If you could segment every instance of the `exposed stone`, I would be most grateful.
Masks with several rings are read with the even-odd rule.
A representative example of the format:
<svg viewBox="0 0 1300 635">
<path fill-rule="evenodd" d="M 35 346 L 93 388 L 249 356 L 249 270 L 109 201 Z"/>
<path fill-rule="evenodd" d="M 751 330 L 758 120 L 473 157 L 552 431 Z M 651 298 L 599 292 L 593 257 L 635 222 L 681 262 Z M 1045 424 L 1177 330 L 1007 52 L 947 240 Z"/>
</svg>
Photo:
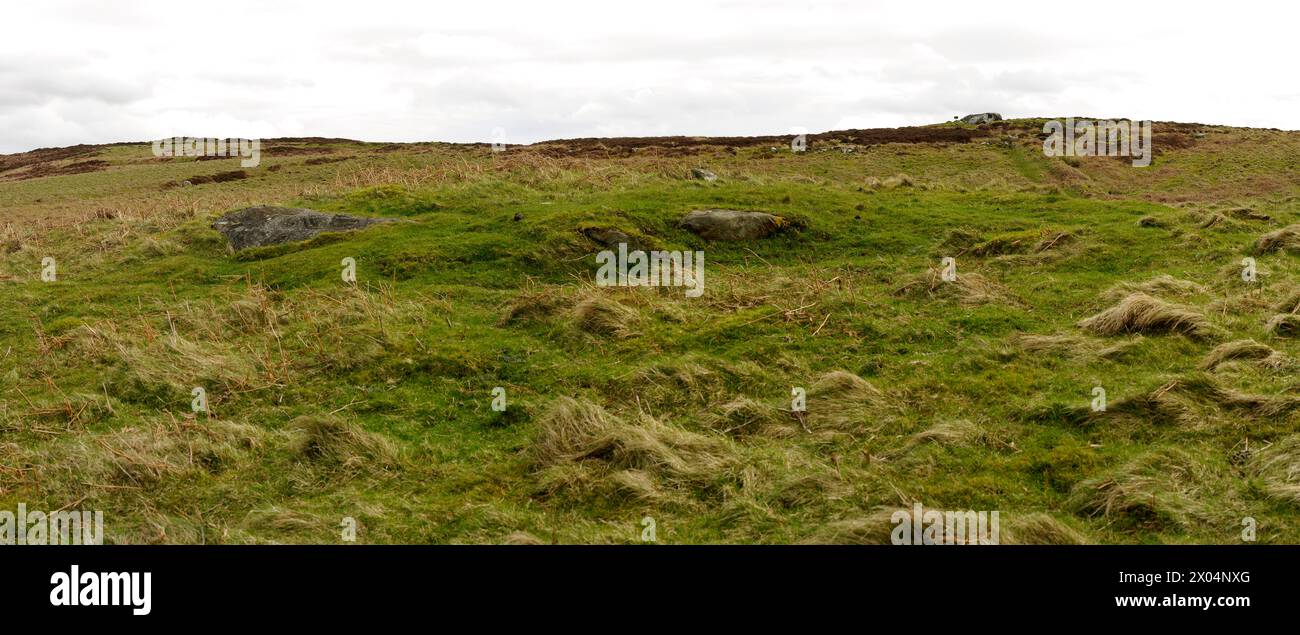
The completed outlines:
<svg viewBox="0 0 1300 635">
<path fill-rule="evenodd" d="M 611 228 L 592 227 L 580 230 L 587 238 L 609 249 L 616 249 L 620 243 L 626 244 L 631 251 L 648 249 L 645 242 L 620 230 Z"/>
<path fill-rule="evenodd" d="M 361 229 L 376 223 L 392 222 L 397 219 L 359 217 L 343 214 L 324 213 L 308 209 L 267 206 L 257 206 L 231 212 L 214 221 L 212 227 L 224 235 L 235 250 L 307 240 L 324 232 L 339 232 Z"/>
<path fill-rule="evenodd" d="M 700 168 L 692 168 L 691 172 L 692 178 L 711 182 L 716 180 L 717 176 L 710 171 Z"/>
<path fill-rule="evenodd" d="M 610 228 L 598 228 L 594 227 L 581 230 L 583 234 L 590 239 L 605 246 L 615 246 L 620 243 L 628 243 L 631 239 L 629 235 L 619 230 Z"/>
<path fill-rule="evenodd" d="M 768 213 L 720 209 L 692 210 L 681 220 L 681 226 L 709 240 L 733 241 L 757 239 L 769 236 L 778 230 L 786 222 L 782 218 Z"/>
<path fill-rule="evenodd" d="M 962 123 L 976 125 L 998 121 L 1003 119 L 999 113 L 980 113 L 965 116 L 961 119 Z"/>
</svg>

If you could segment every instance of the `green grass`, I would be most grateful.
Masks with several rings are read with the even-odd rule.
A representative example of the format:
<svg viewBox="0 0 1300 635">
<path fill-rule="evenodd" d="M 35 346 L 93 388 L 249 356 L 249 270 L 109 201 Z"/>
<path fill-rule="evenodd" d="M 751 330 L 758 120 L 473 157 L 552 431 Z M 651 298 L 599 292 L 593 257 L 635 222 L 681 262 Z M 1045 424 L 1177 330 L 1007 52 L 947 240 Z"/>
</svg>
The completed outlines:
<svg viewBox="0 0 1300 635">
<path fill-rule="evenodd" d="M 307 145 L 349 161 L 308 166 L 299 155 L 271 156 L 246 180 L 164 190 L 166 182 L 231 169 L 232 162 L 152 162 L 146 146 L 111 146 L 105 172 L 0 183 L 0 202 L 17 212 L 4 237 L 18 245 L 0 256 L 0 507 L 103 509 L 108 540 L 119 542 L 338 542 L 341 518 L 357 518 L 363 542 L 639 542 L 643 516 L 654 517 L 660 542 L 794 542 L 825 539 L 825 528 L 869 518 L 882 507 L 999 510 L 1009 533 L 1039 513 L 1095 542 L 1238 543 L 1243 516 L 1258 519 L 1260 542 L 1300 542 L 1300 507 L 1285 495 L 1285 473 L 1258 469 L 1269 448 L 1297 434 L 1296 366 L 1231 362 L 1205 374 L 1200 361 L 1218 343 L 1252 338 L 1295 360 L 1300 346 L 1263 332 L 1273 306 L 1300 285 L 1294 254 L 1257 255 L 1262 282 L 1248 286 L 1232 274 L 1259 234 L 1300 220 L 1294 134 L 1214 129 L 1241 143 L 1206 143 L 1164 154 L 1149 171 L 1084 161 L 1079 169 L 1043 158 L 1032 144 L 901 145 L 761 159 L 764 148 L 673 158 L 555 160 L 514 149 L 498 157 L 479 147 L 423 145 L 381 154 L 362 144 Z M 597 226 L 618 228 L 663 248 L 706 252 L 705 296 L 691 300 L 679 289 L 613 289 L 594 286 L 596 247 L 579 230 Z M 257 202 L 408 220 L 234 255 L 208 224 L 219 213 Z M 1100 338 L 1075 323 L 1115 304 L 1106 291 L 1162 275 L 1199 284 L 1191 293 L 1151 293 L 1205 315 L 1216 335 L 1205 341 L 1152 333 Z M 676 226 L 686 211 L 707 207 L 762 210 L 797 221 L 798 229 L 749 243 L 710 243 Z M 594 413 L 567 453 L 549 448 L 546 433 L 574 421 L 566 397 Z M 1199 227 L 1202 212 L 1241 204 L 1266 211 L 1274 220 Z M 944 256 L 956 257 L 960 283 L 929 283 Z M 792 387 L 809 389 L 807 421 L 788 415 Z M 1269 411 L 1230 400 L 1207 385 L 1279 403 Z M 865 180 L 907 173 L 915 186 L 872 190 Z M 1257 162 L 1238 165 L 1225 160 L 1240 145 L 1261 148 Z M 1111 408 L 1100 416 L 1088 412 L 1094 386 L 1105 387 Z M 827 375 L 842 369 L 875 387 L 837 387 Z M 212 416 L 189 411 L 194 386 L 206 389 Z M 343 257 L 356 258 L 358 283 L 347 286 L 338 275 Z M 60 280 L 41 283 L 40 260 L 56 257 Z M 696 164 L 718 172 L 716 184 L 685 178 Z M 508 391 L 505 414 L 489 407 L 497 385 Z M 1055 345 L 1027 346 L 1024 335 L 1062 336 Z M 587 310 L 609 318 L 611 329 L 592 327 Z M 1144 215 L 1167 221 L 1163 229 L 1138 226 Z M 1212 196 L 1197 198 L 1196 182 L 1212 184 Z"/>
</svg>

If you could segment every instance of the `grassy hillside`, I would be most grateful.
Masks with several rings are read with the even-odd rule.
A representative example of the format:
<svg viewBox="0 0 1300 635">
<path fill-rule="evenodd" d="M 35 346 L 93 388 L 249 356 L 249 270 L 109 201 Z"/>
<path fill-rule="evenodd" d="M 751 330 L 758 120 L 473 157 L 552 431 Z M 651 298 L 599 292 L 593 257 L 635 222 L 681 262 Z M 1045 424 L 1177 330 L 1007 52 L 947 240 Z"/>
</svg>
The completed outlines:
<svg viewBox="0 0 1300 635">
<path fill-rule="evenodd" d="M 912 506 L 1001 511 L 1004 542 L 1240 542 L 1243 517 L 1257 519 L 1259 542 L 1300 543 L 1300 319 L 1300 236 L 1283 230 L 1300 221 L 1300 133 L 1157 123 L 1153 166 L 1134 169 L 1125 158 L 1044 158 L 1035 120 L 961 126 L 813 134 L 806 154 L 792 154 L 784 138 L 574 140 L 492 151 L 485 145 L 377 144 L 311 138 L 266 142 L 261 167 L 241 169 L 237 160 L 155 159 L 148 144 L 83 147 L 0 157 L 0 509 L 104 509 L 107 541 L 137 543 L 339 542 L 341 519 L 356 518 L 360 542 L 640 542 L 643 517 L 655 518 L 659 542 L 887 542 L 889 509 Z M 220 214 L 257 203 L 409 219 L 293 245 L 231 253 L 210 223 Z M 598 288 L 591 228 L 616 228 L 653 247 L 705 251 L 705 294 L 689 299 L 680 288 Z M 772 212 L 791 222 L 775 237 L 741 243 L 711 243 L 677 227 L 686 211 L 712 207 Z M 190 411 L 194 387 L 206 389 L 210 414 Z M 807 414 L 790 412 L 794 387 L 807 389 Z M 1239 274 L 1245 257 L 1257 259 L 1258 279 L 1247 284 Z M 340 280 L 341 260 L 356 259 L 357 284 Z M 943 257 L 956 258 L 957 282 L 938 276 Z M 57 282 L 40 281 L 46 257 L 57 261 Z M 507 411 L 491 410 L 494 387 L 506 389 Z M 1090 407 L 1097 386 L 1108 393 L 1105 413 Z M 718 174 L 713 183 L 690 178 L 695 166 Z"/>
</svg>

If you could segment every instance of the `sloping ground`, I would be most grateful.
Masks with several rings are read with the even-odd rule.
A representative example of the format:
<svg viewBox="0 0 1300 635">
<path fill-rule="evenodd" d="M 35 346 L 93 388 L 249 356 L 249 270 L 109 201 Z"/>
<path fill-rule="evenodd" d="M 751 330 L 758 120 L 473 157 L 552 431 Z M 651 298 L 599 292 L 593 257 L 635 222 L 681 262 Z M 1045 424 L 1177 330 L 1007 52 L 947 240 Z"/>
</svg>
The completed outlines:
<svg viewBox="0 0 1300 635">
<path fill-rule="evenodd" d="M 53 148 L 39 149 L 23 153 L 8 155 L 0 155 L 0 179 L 9 180 L 18 180 L 30 178 L 36 178 L 64 173 L 77 173 L 92 170 L 84 169 L 67 170 L 71 166 L 104 165 L 99 161 L 87 161 L 86 158 L 98 155 L 99 151 L 96 146 L 79 145 L 65 148 Z"/>
<path fill-rule="evenodd" d="M 358 540 L 377 542 L 638 542 L 648 515 L 666 542 L 877 542 L 888 539 L 888 511 L 918 503 L 942 510 L 1000 510 L 1007 542 L 1240 542 L 1243 518 L 1255 519 L 1259 542 L 1300 542 L 1295 472 L 1300 403 L 1297 376 L 1300 273 L 1288 228 L 1300 221 L 1300 133 L 1157 123 L 1155 163 L 1141 169 L 1120 158 L 1049 159 L 1041 154 L 1041 119 L 972 127 L 958 125 L 810 134 L 808 153 L 791 154 L 788 137 L 569 140 L 491 152 L 487 145 L 381 144 L 309 138 L 266 141 L 261 165 L 234 179 L 238 160 L 155 159 L 146 143 L 44 150 L 0 159 L 0 509 L 103 509 L 108 540 L 119 542 L 338 542 L 344 517 L 358 521 Z M 211 224 L 220 214 L 252 205 L 279 205 L 411 220 L 233 254 Z M 654 248 L 705 252 L 704 291 L 596 286 L 598 238 L 616 232 Z M 761 240 L 713 244 L 679 226 L 687 211 L 711 208 L 764 211 L 782 219 L 782 231 Z M 191 411 L 196 386 L 204 389 L 209 413 Z M 56 263 L 57 282 L 40 281 L 46 257 Z M 806 392 L 807 411 L 792 411 L 794 388 Z M 341 280 L 345 258 L 355 263 L 356 284 Z M 507 408 L 493 410 L 494 388 L 504 388 Z M 692 167 L 716 173 L 714 182 L 691 178 Z M 1241 277 L 1246 257 L 1254 258 L 1254 281 Z M 1094 411 L 1097 387 L 1106 391 L 1107 408 Z"/>
<path fill-rule="evenodd" d="M 585 138 L 550 141 L 534 144 L 529 148 L 551 157 L 579 157 L 602 158 L 628 157 L 634 155 L 685 156 L 707 150 L 724 149 L 732 151 L 742 148 L 790 149 L 792 135 L 778 136 L 728 137 Z M 805 135 L 810 150 L 814 150 L 846 144 L 872 146 L 894 143 L 905 144 L 932 143 L 963 143 L 992 134 L 989 127 L 926 126 L 918 127 L 835 131 L 819 134 Z"/>
</svg>

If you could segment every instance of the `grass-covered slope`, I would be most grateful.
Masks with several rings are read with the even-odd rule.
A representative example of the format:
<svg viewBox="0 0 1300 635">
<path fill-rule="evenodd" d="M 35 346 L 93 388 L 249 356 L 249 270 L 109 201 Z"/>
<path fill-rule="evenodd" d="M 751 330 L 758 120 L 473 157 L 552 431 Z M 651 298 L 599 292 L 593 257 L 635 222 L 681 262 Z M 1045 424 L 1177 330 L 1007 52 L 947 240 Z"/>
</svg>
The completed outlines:
<svg viewBox="0 0 1300 635">
<path fill-rule="evenodd" d="M 487 146 L 389 145 L 310 139 L 267 142 L 261 166 L 207 182 L 199 177 L 240 171 L 237 160 L 154 159 L 147 144 L 89 147 L 5 157 L 0 169 L 0 509 L 102 509 L 112 542 L 339 542 L 342 518 L 356 518 L 362 542 L 639 542 L 644 516 L 655 518 L 659 542 L 887 542 L 889 509 L 912 506 L 1001 511 L 1004 542 L 1240 542 L 1243 517 L 1257 519 L 1259 542 L 1300 542 L 1300 235 L 1300 133 L 1157 123 L 1155 164 L 1144 169 L 1115 158 L 1048 159 L 1039 148 L 1040 120 L 978 128 L 955 127 L 816 134 L 807 153 L 793 155 L 780 139 L 578 140 L 491 152 Z M 233 255 L 209 224 L 223 212 L 254 204 L 290 205 L 412 220 Z M 691 299 L 680 288 L 598 288 L 591 228 L 615 228 L 655 248 L 705 251 L 705 294 Z M 772 212 L 792 223 L 773 238 L 738 243 L 709 243 L 677 226 L 686 211 L 713 207 Z M 191 412 L 194 387 L 206 389 L 210 413 Z M 807 414 L 790 412 L 795 387 L 807 391 Z M 357 284 L 342 281 L 340 262 L 356 259 Z M 41 282 L 42 259 L 57 262 L 57 282 Z M 939 276 L 944 257 L 957 260 L 955 283 Z M 507 411 L 492 411 L 493 388 L 506 389 Z M 1256 259 L 1256 282 L 1240 277 L 1245 257 Z M 1092 411 L 1095 386 L 1107 393 L 1106 412 Z M 690 178 L 693 166 L 716 172 L 713 183 Z"/>
</svg>

